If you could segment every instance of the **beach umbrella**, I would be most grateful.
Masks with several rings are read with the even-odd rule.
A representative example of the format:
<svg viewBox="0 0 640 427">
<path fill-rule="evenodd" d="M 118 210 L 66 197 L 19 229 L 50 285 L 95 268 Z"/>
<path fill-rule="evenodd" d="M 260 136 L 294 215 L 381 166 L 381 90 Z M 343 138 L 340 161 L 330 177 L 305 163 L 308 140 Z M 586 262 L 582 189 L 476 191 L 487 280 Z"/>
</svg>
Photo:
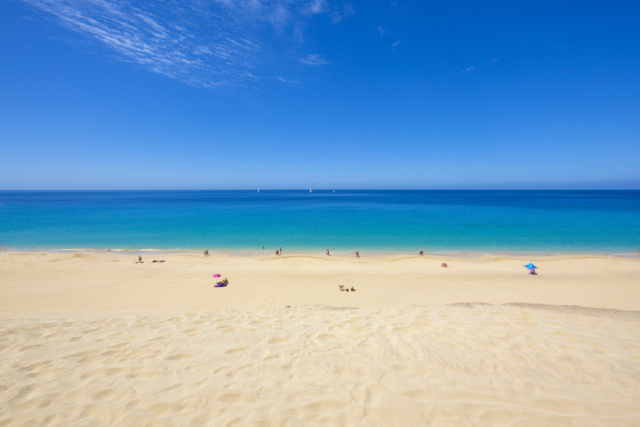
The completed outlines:
<svg viewBox="0 0 640 427">
<path fill-rule="evenodd" d="M 535 264 L 530 263 L 524 266 L 527 267 L 525 268 L 532 270 L 537 269 L 535 268 L 539 268 L 534 265 Z"/>
<path fill-rule="evenodd" d="M 212 276 L 212 277 L 217 278 L 221 277 L 221 275 L 219 274 L 215 274 L 213 275 Z"/>
</svg>

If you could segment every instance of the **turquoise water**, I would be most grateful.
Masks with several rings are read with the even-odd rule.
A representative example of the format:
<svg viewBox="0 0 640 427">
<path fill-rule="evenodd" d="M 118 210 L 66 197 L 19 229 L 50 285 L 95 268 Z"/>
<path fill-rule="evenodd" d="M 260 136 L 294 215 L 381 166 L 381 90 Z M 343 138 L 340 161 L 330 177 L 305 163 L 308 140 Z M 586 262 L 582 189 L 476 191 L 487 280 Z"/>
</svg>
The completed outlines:
<svg viewBox="0 0 640 427">
<path fill-rule="evenodd" d="M 640 191 L 335 191 L 315 191 L 311 194 L 307 191 L 146 191 L 55 192 L 0 191 L 0 247 L 16 249 L 150 249 L 259 251 L 264 245 L 267 250 L 314 251 L 323 252 L 325 248 L 340 251 L 450 252 L 538 252 L 637 253 L 640 249 Z"/>
</svg>

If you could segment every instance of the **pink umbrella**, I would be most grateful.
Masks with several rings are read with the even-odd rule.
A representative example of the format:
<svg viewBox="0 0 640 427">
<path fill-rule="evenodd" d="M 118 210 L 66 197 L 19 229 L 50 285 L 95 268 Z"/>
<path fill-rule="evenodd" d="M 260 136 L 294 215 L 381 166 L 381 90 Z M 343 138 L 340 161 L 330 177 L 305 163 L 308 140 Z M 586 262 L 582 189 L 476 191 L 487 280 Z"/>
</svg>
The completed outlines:
<svg viewBox="0 0 640 427">
<path fill-rule="evenodd" d="M 215 274 L 211 276 L 215 278 L 221 277 L 221 275 L 219 274 Z"/>
</svg>

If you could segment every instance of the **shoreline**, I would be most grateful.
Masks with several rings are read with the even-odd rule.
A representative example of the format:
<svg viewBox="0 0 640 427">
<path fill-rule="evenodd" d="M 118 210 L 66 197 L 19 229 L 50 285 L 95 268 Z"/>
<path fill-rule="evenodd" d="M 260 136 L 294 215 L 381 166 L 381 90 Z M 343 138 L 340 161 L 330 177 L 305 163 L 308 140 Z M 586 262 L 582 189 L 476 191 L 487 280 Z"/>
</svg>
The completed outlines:
<svg viewBox="0 0 640 427">
<path fill-rule="evenodd" d="M 456 250 L 430 251 L 424 250 L 424 257 L 439 257 L 472 258 L 485 256 L 510 258 L 531 257 L 607 257 L 640 258 L 640 249 L 635 252 L 622 251 L 618 252 L 606 251 L 591 252 L 587 251 L 568 251 L 564 252 L 544 251 L 469 251 Z M 159 248 L 110 248 L 106 249 L 98 248 L 24 248 L 0 247 L 0 253 L 107 253 L 132 254 L 170 254 L 181 255 L 202 254 L 205 248 L 201 249 Z M 279 250 L 279 248 L 266 249 L 262 250 L 226 248 L 228 249 L 210 249 L 208 254 L 223 256 L 275 256 L 275 250 Z M 403 257 L 411 256 L 420 257 L 416 251 L 381 250 L 377 251 L 366 251 L 358 250 L 361 258 L 398 256 Z M 281 256 L 326 256 L 324 250 L 285 250 Z M 331 256 L 340 257 L 355 257 L 355 251 L 331 250 Z"/>
</svg>

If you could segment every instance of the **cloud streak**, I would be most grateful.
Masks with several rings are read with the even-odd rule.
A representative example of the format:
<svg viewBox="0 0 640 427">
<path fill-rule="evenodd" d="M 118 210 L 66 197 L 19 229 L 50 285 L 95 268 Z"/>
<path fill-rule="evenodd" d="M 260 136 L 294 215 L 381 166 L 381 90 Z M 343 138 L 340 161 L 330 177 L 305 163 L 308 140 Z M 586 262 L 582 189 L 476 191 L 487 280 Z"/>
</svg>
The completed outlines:
<svg viewBox="0 0 640 427">
<path fill-rule="evenodd" d="M 333 63 L 329 61 L 320 55 L 314 54 L 310 54 L 303 58 L 299 58 L 299 61 L 303 63 L 303 64 L 315 66 L 326 65 L 331 64 Z"/>
<path fill-rule="evenodd" d="M 271 47 L 265 44 L 265 33 L 279 34 L 283 38 L 299 30 L 300 24 L 316 15 L 332 13 L 325 0 L 302 1 L 298 0 L 198 0 L 187 2 L 176 0 L 167 0 L 160 2 L 136 2 L 132 0 L 22 0 L 67 29 L 80 35 L 85 39 L 107 48 L 120 60 L 136 64 L 151 71 L 195 85 L 206 87 L 231 86 L 243 86 L 260 79 L 256 71 L 263 63 L 275 60 Z M 328 62 L 318 55 L 309 55 L 299 61 L 311 65 L 320 65 Z"/>
</svg>

